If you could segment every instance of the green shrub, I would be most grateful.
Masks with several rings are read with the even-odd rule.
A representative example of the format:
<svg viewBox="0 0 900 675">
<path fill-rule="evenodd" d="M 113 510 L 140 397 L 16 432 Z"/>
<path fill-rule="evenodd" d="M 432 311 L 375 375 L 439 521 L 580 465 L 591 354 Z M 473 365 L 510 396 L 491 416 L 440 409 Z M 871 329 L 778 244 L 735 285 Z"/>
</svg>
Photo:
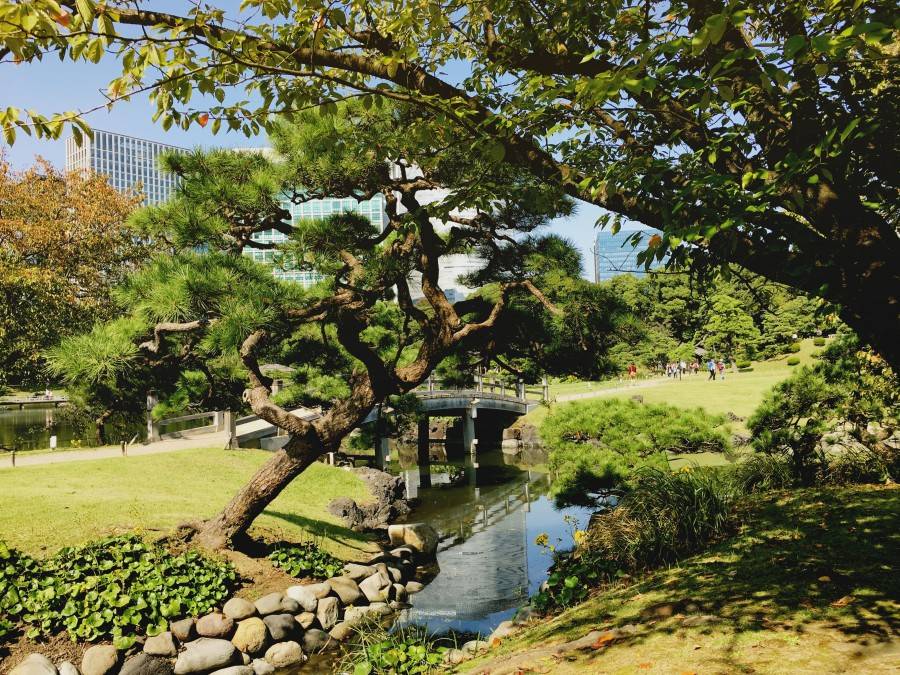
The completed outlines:
<svg viewBox="0 0 900 675">
<path fill-rule="evenodd" d="M 821 359 L 822 357 L 822 351 L 820 350 L 813 350 L 810 354 L 811 358 L 816 359 Z"/>
<path fill-rule="evenodd" d="M 105 539 L 82 547 L 63 549 L 47 560 L 37 560 L 0 544 L 0 622 L 23 624 L 29 639 L 65 630 L 73 640 L 94 641 L 110 637 L 119 649 L 129 648 L 138 634 L 154 635 L 167 629 L 169 619 L 206 614 L 227 597 L 238 577 L 230 564 L 209 559 L 192 550 L 174 555 L 161 546 L 146 543 L 133 534 Z"/>
<path fill-rule="evenodd" d="M 571 555 L 559 554 L 555 560 L 546 586 L 533 600 L 533 606 L 541 611 L 574 605 L 585 598 L 592 586 L 641 571 L 670 563 L 707 545 L 731 531 L 734 494 L 732 484 L 716 471 L 708 469 L 684 469 L 675 473 L 645 468 L 635 472 L 626 492 L 616 507 L 594 517 L 583 544 Z"/>
<path fill-rule="evenodd" d="M 873 483 L 884 483 L 892 480 L 893 476 L 900 475 L 900 452 L 888 446 L 879 447 L 870 449 L 860 444 L 846 448 L 838 455 L 830 458 L 822 465 L 817 476 L 817 482 L 828 484 L 841 485 Z"/>
<path fill-rule="evenodd" d="M 825 346 L 826 342 L 825 338 L 821 337 L 817 337 L 813 339 L 813 344 L 818 347 Z"/>
<path fill-rule="evenodd" d="M 701 410 L 688 410 L 666 405 L 644 405 L 622 399 L 601 399 L 567 404 L 553 409 L 541 425 L 540 435 L 550 449 L 549 467 L 557 475 L 552 488 L 559 498 L 570 501 L 582 501 L 587 493 L 612 487 L 627 479 L 636 467 L 647 466 L 663 469 L 668 467 L 667 452 L 680 454 L 708 451 L 726 451 L 731 445 L 723 417 L 710 415 Z"/>
<path fill-rule="evenodd" d="M 799 357 L 798 357 L 793 356 L 788 358 L 786 362 L 788 366 L 794 366 L 799 365 L 800 361 Z"/>
<path fill-rule="evenodd" d="M 744 370 L 748 369 L 752 367 L 752 362 L 748 360 L 741 360 L 737 362 L 737 366 L 739 370 Z"/>
<path fill-rule="evenodd" d="M 731 468 L 729 477 L 737 494 L 745 494 L 790 488 L 796 484 L 796 478 L 789 462 L 783 457 L 764 454 L 754 454 L 744 461 L 738 463 Z"/>
<path fill-rule="evenodd" d="M 449 638 L 430 635 L 426 630 L 418 627 L 403 627 L 395 631 L 388 631 L 373 621 L 356 628 L 356 633 L 350 644 L 350 648 L 340 665 L 337 672 L 346 672 L 355 675 L 368 675 L 372 674 L 397 675 L 431 673 L 443 670 L 444 656 L 453 643 Z"/>
<path fill-rule="evenodd" d="M 799 343 L 793 343 L 788 346 L 788 351 L 791 353 L 797 353 L 801 351 L 801 344 Z"/>
<path fill-rule="evenodd" d="M 322 550 L 313 542 L 307 542 L 302 544 L 277 544 L 268 556 L 274 565 L 294 577 L 305 577 L 325 579 L 338 575 L 341 571 L 344 563 L 340 560 Z"/>
</svg>

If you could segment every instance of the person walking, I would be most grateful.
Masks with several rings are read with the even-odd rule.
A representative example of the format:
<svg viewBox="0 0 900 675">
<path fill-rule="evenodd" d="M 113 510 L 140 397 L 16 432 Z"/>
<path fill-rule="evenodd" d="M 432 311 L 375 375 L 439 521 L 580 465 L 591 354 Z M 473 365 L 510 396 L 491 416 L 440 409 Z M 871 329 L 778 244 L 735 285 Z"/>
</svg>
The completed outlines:
<svg viewBox="0 0 900 675">
<path fill-rule="evenodd" d="M 717 366 L 718 372 L 721 380 L 724 381 L 725 379 L 725 364 L 724 360 L 720 358 L 718 361 Z"/>
<path fill-rule="evenodd" d="M 631 362 L 628 367 L 628 372 L 629 380 L 633 383 L 635 382 L 637 374 L 637 368 L 635 363 Z"/>
<path fill-rule="evenodd" d="M 710 357 L 707 363 L 707 368 L 709 375 L 708 380 L 716 380 L 716 364 L 714 360 Z"/>
</svg>

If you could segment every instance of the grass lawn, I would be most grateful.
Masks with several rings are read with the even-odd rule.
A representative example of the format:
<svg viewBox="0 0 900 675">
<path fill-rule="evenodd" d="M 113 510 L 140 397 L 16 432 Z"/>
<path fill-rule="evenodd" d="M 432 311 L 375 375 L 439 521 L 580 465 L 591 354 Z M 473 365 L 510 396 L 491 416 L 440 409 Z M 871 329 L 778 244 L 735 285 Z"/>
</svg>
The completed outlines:
<svg viewBox="0 0 900 675">
<path fill-rule="evenodd" d="M 193 449 L 155 455 L 82 461 L 0 470 L 0 538 L 10 545 L 37 555 L 48 555 L 63 546 L 81 543 L 108 534 L 131 530 L 166 530 L 184 522 L 209 517 L 218 512 L 271 453 L 259 450 Z M 323 546 L 341 557 L 352 558 L 373 548 L 364 536 L 348 529 L 326 511 L 327 504 L 337 496 L 348 496 L 362 502 L 371 498 L 366 487 L 355 475 L 341 469 L 315 463 L 291 484 L 254 523 L 255 533 L 289 541 L 321 537 Z"/>
<path fill-rule="evenodd" d="M 895 572 L 900 553 L 900 538 L 895 519 L 900 509 L 900 489 L 896 486 L 856 486 L 849 488 L 808 489 L 757 496 L 743 514 L 743 525 L 734 537 L 671 568 L 655 572 L 631 586 L 606 591 L 548 621 L 540 622 L 521 634 L 503 641 L 490 657 L 464 666 L 513 673 L 521 662 L 537 672 L 572 673 L 878 673 L 897 672 L 900 660 L 896 639 L 900 623 L 900 578 Z M 590 631 L 618 629 L 630 627 L 596 642 L 593 647 L 564 659 L 553 655 L 553 644 L 583 637 Z"/>
</svg>

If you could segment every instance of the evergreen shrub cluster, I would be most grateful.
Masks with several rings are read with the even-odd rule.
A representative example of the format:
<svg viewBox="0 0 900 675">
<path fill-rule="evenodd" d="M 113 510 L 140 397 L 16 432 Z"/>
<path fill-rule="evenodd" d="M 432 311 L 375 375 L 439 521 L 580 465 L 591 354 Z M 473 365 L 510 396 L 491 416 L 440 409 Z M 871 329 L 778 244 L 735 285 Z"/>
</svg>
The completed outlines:
<svg viewBox="0 0 900 675">
<path fill-rule="evenodd" d="M 786 362 L 788 366 L 794 366 L 799 365 L 800 361 L 799 357 L 793 356 L 788 358 Z"/>
</svg>

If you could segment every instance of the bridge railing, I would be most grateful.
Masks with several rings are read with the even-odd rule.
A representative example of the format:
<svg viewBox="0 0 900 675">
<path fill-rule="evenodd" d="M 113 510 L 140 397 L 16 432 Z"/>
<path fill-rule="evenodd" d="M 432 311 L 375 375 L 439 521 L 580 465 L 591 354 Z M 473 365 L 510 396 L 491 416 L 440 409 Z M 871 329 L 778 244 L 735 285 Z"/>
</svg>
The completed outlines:
<svg viewBox="0 0 900 675">
<path fill-rule="evenodd" d="M 540 386 L 528 386 L 522 381 L 512 382 L 498 378 L 486 377 L 477 373 L 472 384 L 468 386 L 461 386 L 456 383 L 448 383 L 444 380 L 431 376 L 421 385 L 414 390 L 418 393 L 430 393 L 457 392 L 461 390 L 469 390 L 484 394 L 493 395 L 520 401 L 533 400 L 544 401 L 549 400 L 549 382 L 545 376 Z"/>
<path fill-rule="evenodd" d="M 229 411 L 209 411 L 198 413 L 166 418 L 159 420 L 148 418 L 148 441 L 153 442 L 168 438 L 175 438 L 204 433 L 213 433 L 227 431 L 234 426 L 234 415 Z M 208 419 L 210 423 L 194 426 L 183 426 L 189 423 Z M 166 431 L 166 429 L 177 425 L 183 428 Z"/>
</svg>

